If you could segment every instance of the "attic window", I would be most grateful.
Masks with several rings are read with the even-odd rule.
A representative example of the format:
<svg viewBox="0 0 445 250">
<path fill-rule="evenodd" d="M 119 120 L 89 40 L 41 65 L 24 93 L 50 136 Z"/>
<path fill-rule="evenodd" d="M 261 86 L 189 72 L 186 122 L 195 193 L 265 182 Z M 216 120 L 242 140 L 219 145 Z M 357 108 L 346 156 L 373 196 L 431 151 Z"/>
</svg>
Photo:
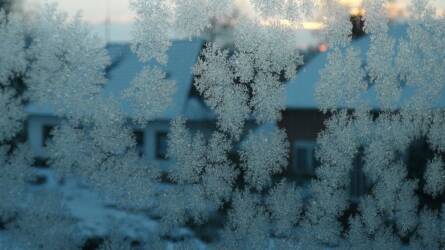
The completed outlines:
<svg viewBox="0 0 445 250">
<path fill-rule="evenodd" d="M 166 160 L 167 156 L 167 133 L 165 132 L 157 132 L 156 135 L 155 140 L 156 138 L 156 146 L 155 151 L 156 149 L 155 155 L 157 160 Z"/>
</svg>

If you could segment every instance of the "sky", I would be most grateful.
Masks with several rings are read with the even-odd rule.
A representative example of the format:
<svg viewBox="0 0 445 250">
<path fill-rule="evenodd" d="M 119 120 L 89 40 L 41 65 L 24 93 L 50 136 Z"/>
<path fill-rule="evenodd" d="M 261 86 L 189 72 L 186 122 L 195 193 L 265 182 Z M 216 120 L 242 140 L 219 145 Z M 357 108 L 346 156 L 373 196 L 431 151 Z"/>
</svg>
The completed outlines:
<svg viewBox="0 0 445 250">
<path fill-rule="evenodd" d="M 130 9 L 129 5 L 129 0 L 24 0 L 25 9 L 33 9 L 38 5 L 47 2 L 56 2 L 62 10 L 67 11 L 71 16 L 81 10 L 85 21 L 91 22 L 92 27 L 101 37 L 106 38 L 106 30 L 105 26 L 107 14 L 108 12 L 110 17 L 109 41 L 127 41 L 131 39 L 131 24 L 135 14 Z M 433 0 L 436 6 L 441 9 L 445 9 L 445 0 Z M 362 0 L 339 0 L 352 5 L 359 4 Z M 404 3 L 410 0 L 395 0 Z M 242 2 L 246 0 L 238 0 Z"/>
<path fill-rule="evenodd" d="M 130 31 L 132 22 L 134 15 L 130 8 L 128 0 L 24 0 L 25 9 L 33 10 L 36 6 L 48 2 L 52 3 L 54 2 L 58 4 L 59 8 L 67 12 L 71 15 L 75 14 L 80 10 L 84 19 L 85 20 L 90 23 L 95 32 L 97 32 L 101 37 L 105 38 L 105 23 L 107 15 L 107 9 L 109 10 L 110 22 L 110 41 L 128 41 L 131 37 Z M 109 8 L 107 8 L 107 1 L 109 4 Z"/>
</svg>

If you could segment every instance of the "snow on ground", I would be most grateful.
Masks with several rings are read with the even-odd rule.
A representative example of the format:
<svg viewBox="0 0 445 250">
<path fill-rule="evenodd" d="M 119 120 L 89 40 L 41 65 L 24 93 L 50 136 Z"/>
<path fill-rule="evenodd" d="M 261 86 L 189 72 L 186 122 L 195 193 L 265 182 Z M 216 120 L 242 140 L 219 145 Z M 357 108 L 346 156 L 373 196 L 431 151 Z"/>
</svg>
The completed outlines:
<svg viewBox="0 0 445 250">
<path fill-rule="evenodd" d="M 146 213 L 140 212 L 131 212 L 119 209 L 104 203 L 102 198 L 98 194 L 93 192 L 76 180 L 65 181 L 64 184 L 60 184 L 56 176 L 51 170 L 45 169 L 36 169 L 36 173 L 41 176 L 45 176 L 47 180 L 45 184 L 37 186 L 33 186 L 30 190 L 32 195 L 33 190 L 52 189 L 63 191 L 64 203 L 68 208 L 72 216 L 79 220 L 80 235 L 85 236 L 105 236 L 118 227 L 120 233 L 135 239 L 145 239 L 150 235 L 157 234 L 159 230 L 159 222 L 149 217 Z M 0 231 L 0 249 L 9 249 L 13 250 L 26 249 L 12 239 L 15 238 L 6 231 Z M 199 249 L 206 249 L 206 245 L 201 241 L 195 238 L 193 232 L 186 228 L 180 228 L 175 233 L 175 237 L 188 239 Z M 174 242 L 167 242 L 167 249 L 176 249 Z M 167 188 L 161 184 L 155 189 L 160 190 Z M 155 203 L 155 201 L 149 201 L 149 203 Z"/>
</svg>

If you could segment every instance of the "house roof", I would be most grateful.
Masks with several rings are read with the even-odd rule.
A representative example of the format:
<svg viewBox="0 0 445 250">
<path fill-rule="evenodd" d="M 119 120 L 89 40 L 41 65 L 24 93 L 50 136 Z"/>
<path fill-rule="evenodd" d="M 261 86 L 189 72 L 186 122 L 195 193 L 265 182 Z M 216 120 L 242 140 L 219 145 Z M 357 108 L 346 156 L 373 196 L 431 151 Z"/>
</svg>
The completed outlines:
<svg viewBox="0 0 445 250">
<path fill-rule="evenodd" d="M 143 68 L 146 65 L 158 66 L 163 69 L 167 76 L 167 78 L 176 82 L 176 91 L 173 97 L 172 103 L 165 111 L 158 115 L 155 119 L 160 120 L 170 120 L 180 115 L 190 119 L 214 119 L 214 115 L 203 103 L 188 97 L 190 92 L 193 80 L 192 68 L 198 58 L 203 42 L 202 38 L 192 40 L 177 40 L 172 42 L 172 46 L 167 50 L 168 62 L 166 65 L 161 65 L 152 60 L 145 64 L 139 61 L 136 54 L 132 51 L 128 43 L 112 43 L 107 46 L 107 50 L 111 59 L 111 63 L 107 70 L 107 79 L 109 79 L 103 90 L 104 95 L 111 96 L 119 100 L 123 111 L 131 117 L 135 111 L 129 103 L 122 96 L 123 91 L 128 88 L 133 80 Z M 52 114 L 52 108 L 48 105 L 38 105 L 34 103 L 26 106 L 26 111 L 31 114 Z"/>
<path fill-rule="evenodd" d="M 295 78 L 287 82 L 286 87 L 286 109 L 318 109 L 320 106 L 315 96 L 315 92 L 320 80 L 320 71 L 325 65 L 327 61 L 327 53 L 320 53 L 300 70 Z M 371 108 L 380 110 L 381 106 L 378 100 L 376 90 L 374 84 L 361 96 Z M 361 51 L 362 61 L 366 63 L 367 52 L 370 46 L 370 39 L 368 35 L 351 42 L 351 46 Z M 389 33 L 397 39 L 403 38 L 406 34 L 406 25 L 400 24 L 394 24 L 390 26 Z M 394 106 L 398 107 L 407 101 L 416 92 L 413 86 L 403 86 L 400 101 Z M 445 107 L 445 93 L 443 93 L 433 105 L 433 107 Z M 338 108 L 352 108 L 343 103 L 339 103 Z"/>
</svg>

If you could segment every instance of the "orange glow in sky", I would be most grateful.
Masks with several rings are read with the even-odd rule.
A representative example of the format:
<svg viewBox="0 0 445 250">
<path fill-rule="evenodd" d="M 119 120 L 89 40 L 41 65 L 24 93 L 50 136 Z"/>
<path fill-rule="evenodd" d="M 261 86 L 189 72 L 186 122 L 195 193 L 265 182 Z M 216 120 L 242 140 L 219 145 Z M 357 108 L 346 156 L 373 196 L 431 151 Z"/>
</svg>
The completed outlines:
<svg viewBox="0 0 445 250">
<path fill-rule="evenodd" d="M 107 0 L 49 0 L 49 2 L 55 2 L 59 4 L 60 8 L 71 14 L 73 14 L 80 10 L 82 11 L 84 18 L 90 22 L 95 23 L 105 22 L 106 14 Z M 129 8 L 129 0 L 109 0 L 111 22 L 130 22 L 135 16 Z M 341 3 L 351 8 L 360 8 L 363 1 L 361 0 L 337 0 Z M 40 0 L 24 0 L 24 6 L 29 9 L 33 9 L 37 5 L 44 3 L 46 1 Z M 439 8 L 445 9 L 445 0 L 432 0 L 433 4 Z M 409 0 L 393 0 L 395 6 L 406 6 Z M 236 0 L 239 2 L 243 2 L 243 0 Z"/>
<path fill-rule="evenodd" d="M 361 6 L 362 4 L 362 0 L 339 0 L 340 3 L 350 7 L 352 8 Z"/>
<path fill-rule="evenodd" d="M 110 28 L 112 40 L 126 40 L 130 39 L 130 33 L 132 21 L 135 17 L 134 13 L 130 10 L 130 0 L 28 0 L 24 0 L 23 6 L 29 10 L 35 9 L 35 7 L 46 2 L 57 3 L 61 9 L 73 15 L 80 10 L 85 21 L 90 22 L 99 34 L 104 34 L 104 28 L 107 18 L 107 13 L 109 13 Z M 387 8 L 391 16 L 403 16 L 405 12 L 400 10 L 406 7 L 409 0 L 394 0 L 392 4 Z M 361 8 L 362 0 L 337 0 L 341 3 L 350 8 L 352 13 L 358 14 L 363 12 L 363 9 Z M 322 24 L 317 22 L 306 22 L 301 24 L 305 29 L 314 30 L 322 28 Z M 252 11 L 246 3 L 249 0 L 236 0 L 241 11 L 248 13 Z M 445 0 L 432 0 L 434 6 L 438 8 L 438 13 L 444 13 L 445 5 Z M 109 5 L 107 9 L 107 1 Z"/>
</svg>

